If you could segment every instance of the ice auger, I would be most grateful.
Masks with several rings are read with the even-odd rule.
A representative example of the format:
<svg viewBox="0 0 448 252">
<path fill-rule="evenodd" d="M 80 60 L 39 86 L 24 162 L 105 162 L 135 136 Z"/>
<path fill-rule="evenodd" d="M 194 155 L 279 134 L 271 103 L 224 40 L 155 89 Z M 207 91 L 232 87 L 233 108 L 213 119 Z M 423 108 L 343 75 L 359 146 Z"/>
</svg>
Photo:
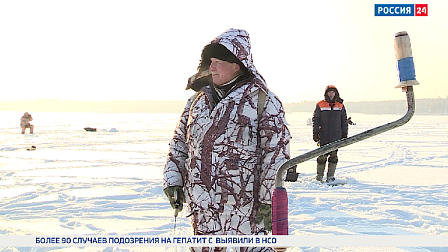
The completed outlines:
<svg viewBox="0 0 448 252">
<path fill-rule="evenodd" d="M 403 117 L 395 121 L 386 124 L 363 132 L 356 135 L 327 144 L 316 149 L 291 159 L 281 165 L 277 170 L 275 183 L 275 187 L 272 198 L 272 235 L 288 235 L 288 201 L 286 189 L 284 188 L 282 179 L 288 169 L 296 165 L 305 161 L 346 146 L 366 139 L 404 125 L 411 119 L 415 111 L 415 104 L 413 86 L 419 84 L 415 78 L 415 71 L 411 48 L 410 40 L 407 32 L 403 31 L 395 34 L 394 44 L 399 80 L 400 81 L 396 88 L 401 88 L 403 92 L 406 92 L 408 111 Z M 276 248 L 277 251 L 283 251 L 287 248 Z"/>
</svg>

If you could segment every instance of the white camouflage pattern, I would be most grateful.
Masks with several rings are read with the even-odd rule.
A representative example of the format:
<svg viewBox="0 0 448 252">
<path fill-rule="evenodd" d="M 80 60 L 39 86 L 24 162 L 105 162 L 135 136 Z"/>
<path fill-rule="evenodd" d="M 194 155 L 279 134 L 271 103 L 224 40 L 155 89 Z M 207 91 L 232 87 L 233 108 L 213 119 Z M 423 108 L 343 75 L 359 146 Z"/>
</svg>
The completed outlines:
<svg viewBox="0 0 448 252">
<path fill-rule="evenodd" d="M 267 87 L 264 80 L 254 67 L 250 51 L 249 37 L 246 31 L 230 29 L 212 41 L 212 43 L 220 43 L 236 55 L 251 73 L 250 79 L 236 85 L 230 93 L 213 108 L 211 89 L 207 86 L 188 100 L 169 146 L 170 150 L 164 170 L 164 179 L 163 188 L 171 186 L 183 186 L 188 209 L 193 216 L 192 220 L 195 234 L 254 234 L 264 230 L 264 225 L 256 225 L 255 218 L 259 203 L 270 204 L 275 182 L 276 169 L 289 158 L 289 142 L 291 137 L 286 123 L 284 110 L 280 101 Z M 261 120 L 258 122 L 257 108 L 259 91 L 267 93 Z M 240 216 L 226 220 L 214 221 L 210 218 L 197 218 L 201 216 L 213 216 L 217 214 L 224 216 Z M 232 223 L 225 227 L 221 223 Z M 250 227 L 240 230 L 240 226 Z M 222 230 L 215 230 L 218 225 Z"/>
</svg>

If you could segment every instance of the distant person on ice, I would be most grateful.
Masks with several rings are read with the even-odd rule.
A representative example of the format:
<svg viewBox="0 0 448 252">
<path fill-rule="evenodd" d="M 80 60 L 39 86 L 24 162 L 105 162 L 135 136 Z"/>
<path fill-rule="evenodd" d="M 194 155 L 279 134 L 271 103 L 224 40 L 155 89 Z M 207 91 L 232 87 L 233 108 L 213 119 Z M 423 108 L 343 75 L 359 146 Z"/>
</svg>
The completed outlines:
<svg viewBox="0 0 448 252">
<path fill-rule="evenodd" d="M 348 124 L 351 125 L 355 125 L 357 124 L 353 122 L 351 118 L 352 117 L 348 117 Z"/>
<path fill-rule="evenodd" d="M 326 87 L 324 95 L 325 99 L 317 103 L 313 116 L 313 140 L 320 143 L 320 147 L 332 142 L 343 138 L 347 138 L 348 132 L 348 127 L 347 114 L 343 102 L 336 87 L 332 85 Z M 323 180 L 326 162 L 328 156 L 328 168 L 326 181 L 330 182 L 335 180 L 335 172 L 338 161 L 337 149 L 317 158 L 317 173 L 316 180 L 321 181 Z"/>
<path fill-rule="evenodd" d="M 253 66 L 249 36 L 245 30 L 229 29 L 203 48 L 198 73 L 190 77 L 187 89 L 198 91 L 188 101 L 175 131 L 164 170 L 163 188 L 173 208 L 175 208 L 174 192 L 176 191 L 181 200 L 180 211 L 184 198 L 188 206 L 187 216 L 191 216 L 193 230 L 195 235 L 252 235 L 267 234 L 272 229 L 271 208 L 271 200 L 274 187 L 276 170 L 281 164 L 290 158 L 289 149 L 290 133 L 287 127 L 284 110 L 280 101 L 267 87 L 263 78 Z M 238 251 L 273 251 L 272 248 L 238 248 Z M 192 251 L 225 251 L 225 248 L 191 248 Z"/>
<path fill-rule="evenodd" d="M 34 126 L 32 124 L 28 123 L 33 120 L 32 115 L 27 112 L 25 112 L 23 116 L 21 118 L 20 122 L 20 126 L 22 130 L 21 133 L 24 134 L 25 134 L 26 127 L 30 129 L 30 134 L 33 134 Z"/>
</svg>

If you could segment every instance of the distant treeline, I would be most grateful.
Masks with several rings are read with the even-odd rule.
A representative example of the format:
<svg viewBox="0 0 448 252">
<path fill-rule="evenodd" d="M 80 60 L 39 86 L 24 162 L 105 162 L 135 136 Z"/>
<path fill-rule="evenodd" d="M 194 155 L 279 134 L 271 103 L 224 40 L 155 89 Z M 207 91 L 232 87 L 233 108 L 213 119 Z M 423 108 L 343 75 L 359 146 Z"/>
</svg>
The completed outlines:
<svg viewBox="0 0 448 252">
<path fill-rule="evenodd" d="M 407 110 L 407 104 L 406 100 L 395 100 L 393 101 L 374 101 L 352 102 L 344 102 L 346 109 L 349 113 L 380 114 L 405 114 Z M 416 99 L 416 107 L 415 114 L 420 115 L 448 115 L 448 98 L 440 99 Z M 286 112 L 313 112 L 317 103 L 309 100 L 297 103 L 285 103 L 284 106 Z"/>
<path fill-rule="evenodd" d="M 186 103 L 185 101 L 129 101 L 125 100 L 107 101 L 78 101 L 70 100 L 48 99 L 39 99 L 37 100 L 13 101 L 0 101 L 0 111 L 18 111 L 41 112 L 91 112 L 114 113 L 181 113 Z"/>
<path fill-rule="evenodd" d="M 181 113 L 186 103 L 185 101 L 127 101 L 123 100 L 115 101 L 78 101 L 51 99 L 43 99 L 39 100 L 13 101 L 0 101 L 0 111 L 18 111 L 41 112 L 92 112 L 115 113 Z M 407 110 L 407 104 L 405 100 L 397 100 L 393 101 L 387 101 L 345 102 L 344 104 L 349 113 L 382 114 L 404 114 Z M 416 115 L 448 115 L 448 98 L 440 99 L 416 99 Z M 312 113 L 316 105 L 316 101 L 304 101 L 297 103 L 283 103 L 286 113 L 295 112 L 307 112 Z"/>
</svg>

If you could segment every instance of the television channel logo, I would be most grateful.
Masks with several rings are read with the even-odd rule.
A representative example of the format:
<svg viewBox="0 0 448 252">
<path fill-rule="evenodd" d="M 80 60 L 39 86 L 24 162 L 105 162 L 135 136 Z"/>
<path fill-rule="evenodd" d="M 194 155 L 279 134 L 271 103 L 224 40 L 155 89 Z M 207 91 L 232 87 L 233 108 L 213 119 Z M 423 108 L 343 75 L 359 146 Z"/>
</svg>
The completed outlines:
<svg viewBox="0 0 448 252">
<path fill-rule="evenodd" d="M 375 16 L 428 16 L 428 4 L 375 4 Z"/>
</svg>

